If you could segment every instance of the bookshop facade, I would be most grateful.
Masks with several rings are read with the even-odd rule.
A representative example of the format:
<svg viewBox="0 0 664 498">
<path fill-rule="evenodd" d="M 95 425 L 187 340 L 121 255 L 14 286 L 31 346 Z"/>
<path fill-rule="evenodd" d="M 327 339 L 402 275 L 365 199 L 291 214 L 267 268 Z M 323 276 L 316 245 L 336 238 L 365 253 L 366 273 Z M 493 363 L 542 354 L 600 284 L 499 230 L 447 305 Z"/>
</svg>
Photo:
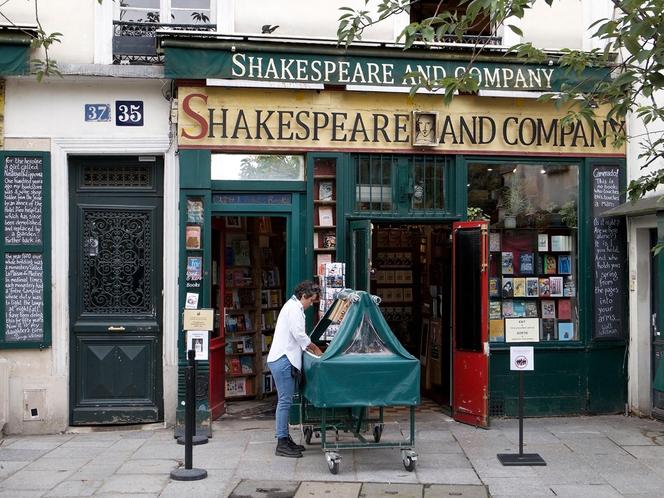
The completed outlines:
<svg viewBox="0 0 664 498">
<path fill-rule="evenodd" d="M 610 136 L 623 124 L 606 121 L 566 123 L 555 106 L 524 98 L 457 96 L 447 108 L 440 97 L 332 89 L 219 87 L 209 79 L 207 84 L 179 83 L 177 92 L 181 214 L 180 307 L 215 309 L 209 362 L 202 362 L 201 375 L 209 380 L 207 395 L 212 418 L 223 412 L 224 399 L 266 395 L 274 390 L 265 361 L 277 312 L 298 280 L 318 278 L 325 288 L 320 309 L 329 305 L 336 288 L 345 287 L 367 290 L 381 298 L 380 308 L 402 345 L 422 361 L 422 393 L 451 408 L 457 420 L 486 426 L 489 417 L 516 414 L 517 377 L 509 369 L 509 345 L 532 341 L 537 365 L 527 381 L 528 415 L 622 412 L 625 400 L 626 308 L 626 257 L 624 220 L 602 217 L 602 212 L 620 203 L 625 181 L 624 148 L 614 148 Z"/>
</svg>

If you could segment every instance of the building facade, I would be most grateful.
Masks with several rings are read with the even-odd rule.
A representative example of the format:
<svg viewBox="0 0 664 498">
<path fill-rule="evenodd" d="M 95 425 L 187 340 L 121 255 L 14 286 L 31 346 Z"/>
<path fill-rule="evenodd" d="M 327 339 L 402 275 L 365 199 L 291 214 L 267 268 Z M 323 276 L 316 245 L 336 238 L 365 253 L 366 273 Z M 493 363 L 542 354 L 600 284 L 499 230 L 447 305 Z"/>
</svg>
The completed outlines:
<svg viewBox="0 0 664 498">
<path fill-rule="evenodd" d="M 554 64 L 526 65 L 504 59 L 505 47 L 516 42 L 512 33 L 490 33 L 494 47 L 475 69 L 482 85 L 478 96 L 457 96 L 448 108 L 437 95 L 421 94 L 409 100 L 402 75 L 418 69 L 436 76 L 463 71 L 468 57 L 462 44 L 403 52 L 393 40 L 410 19 L 407 13 L 373 27 L 365 41 L 342 51 L 335 43 L 337 8 L 354 2 L 329 2 L 322 6 L 296 1 L 278 7 L 255 2 L 212 2 L 195 8 L 164 1 L 156 7 L 80 1 L 75 5 L 86 20 L 71 21 L 53 6 L 41 5 L 42 21 L 64 33 L 63 44 L 53 50 L 64 77 L 38 83 L 29 75 L 5 72 L 4 134 L 5 186 L 18 165 L 34 164 L 39 241 L 4 239 L 5 276 L 21 284 L 21 258 L 34 258 L 42 265 L 32 308 L 41 310 L 27 326 L 5 321 L 0 340 L 0 382 L 6 382 L 4 430 L 9 433 L 53 433 L 71 425 L 179 422 L 185 349 L 199 339 L 207 340 L 208 359 L 199 361 L 199 421 L 202 426 L 223 412 L 225 400 L 268 395 L 274 390 L 263 364 L 276 311 L 298 281 L 317 277 L 327 284 L 325 263 L 344 263 L 343 285 L 369 290 L 383 299 L 381 307 L 403 344 L 423 361 L 423 393 L 450 407 L 459 420 L 486 426 L 490 417 L 515 414 L 516 375 L 509 371 L 509 339 L 535 339 L 536 372 L 528 379 L 529 415 L 622 412 L 627 401 L 627 370 L 632 280 L 622 279 L 627 262 L 626 219 L 600 216 L 621 202 L 626 181 L 634 175 L 624 149 L 614 149 L 605 135 L 625 124 L 601 121 L 569 127 L 561 121 L 564 113 L 533 98 L 571 77 Z M 591 48 L 583 27 L 606 13 L 594 2 L 562 2 L 554 16 L 536 10 L 521 23 L 525 38 L 549 47 Z M 211 335 L 188 333 L 184 309 L 214 309 Z M 3 295 L 5 309 L 20 309 L 7 283 Z M 29 24 L 31 11 L 13 11 L 15 21 Z M 466 224 L 470 208 L 480 209 L 485 216 Z M 6 196 L 3 217 L 6 225 L 13 208 Z"/>
</svg>

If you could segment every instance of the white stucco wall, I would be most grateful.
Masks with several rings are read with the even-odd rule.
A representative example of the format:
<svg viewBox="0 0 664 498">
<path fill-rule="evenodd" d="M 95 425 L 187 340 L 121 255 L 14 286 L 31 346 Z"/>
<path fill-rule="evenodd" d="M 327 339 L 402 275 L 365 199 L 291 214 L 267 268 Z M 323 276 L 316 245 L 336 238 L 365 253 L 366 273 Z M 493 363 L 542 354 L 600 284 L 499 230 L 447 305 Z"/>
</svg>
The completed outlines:
<svg viewBox="0 0 664 498">
<path fill-rule="evenodd" d="M 61 43 L 54 43 L 50 49 L 50 56 L 59 62 L 74 63 L 92 63 L 94 51 L 94 11 L 97 0 L 39 0 L 38 5 L 39 19 L 44 30 L 48 34 L 55 32 L 62 32 Z M 14 24 L 36 25 L 35 8 L 35 0 L 11 0 L 2 6 L 2 11 Z M 36 52 L 32 55 L 40 59 L 44 56 Z"/>
<path fill-rule="evenodd" d="M 14 78 L 7 81 L 5 117 L 5 150 L 38 150 L 51 152 L 52 316 L 52 347 L 44 350 L 0 350 L 0 359 L 7 359 L 9 370 L 9 411 L 4 431 L 8 433 L 50 433 L 66 430 L 69 414 L 69 286 L 68 154 L 106 155 L 111 154 L 164 154 L 164 283 L 163 358 L 165 419 L 167 423 L 174 423 L 177 400 L 177 233 L 178 168 L 169 134 L 170 103 L 162 95 L 162 81 L 105 79 L 85 80 L 68 80 L 54 79 L 40 84 L 29 78 Z M 110 103 L 113 109 L 114 100 L 143 100 L 145 108 L 145 127 L 116 127 L 113 121 L 106 123 L 85 123 L 84 103 Z M 45 403 L 40 412 L 40 420 L 23 420 L 25 393 L 32 390 L 43 391 Z"/>
<path fill-rule="evenodd" d="M 550 8 L 544 1 L 535 2 L 533 8 L 528 10 L 521 22 L 521 28 L 524 34 L 523 42 L 532 42 L 535 47 L 546 49 L 555 49 L 562 48 L 581 49 L 583 45 L 583 31 L 587 27 L 583 23 L 582 0 L 559 0 L 554 2 Z"/>
</svg>

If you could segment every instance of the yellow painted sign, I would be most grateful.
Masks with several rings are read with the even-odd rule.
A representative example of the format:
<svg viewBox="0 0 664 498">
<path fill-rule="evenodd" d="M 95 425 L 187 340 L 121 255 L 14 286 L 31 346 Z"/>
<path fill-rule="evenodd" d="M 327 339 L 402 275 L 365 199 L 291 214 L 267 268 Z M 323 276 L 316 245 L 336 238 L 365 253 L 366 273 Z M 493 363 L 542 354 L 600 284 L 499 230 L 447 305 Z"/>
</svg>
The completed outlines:
<svg viewBox="0 0 664 498">
<path fill-rule="evenodd" d="M 564 111 L 556 109 L 553 104 L 536 102 L 530 99 L 517 99 L 468 96 L 457 96 L 447 108 L 439 96 L 419 95 L 412 99 L 403 94 L 369 93 L 338 91 L 256 90 L 208 87 L 180 87 L 178 97 L 178 143 L 181 148 L 200 148 L 222 150 L 325 150 L 474 153 L 565 155 L 625 155 L 625 147 L 615 148 L 612 144 L 612 134 L 622 129 L 624 124 L 597 118 L 592 124 L 585 121 L 563 125 Z M 430 138 L 422 141 L 422 128 Z"/>
</svg>

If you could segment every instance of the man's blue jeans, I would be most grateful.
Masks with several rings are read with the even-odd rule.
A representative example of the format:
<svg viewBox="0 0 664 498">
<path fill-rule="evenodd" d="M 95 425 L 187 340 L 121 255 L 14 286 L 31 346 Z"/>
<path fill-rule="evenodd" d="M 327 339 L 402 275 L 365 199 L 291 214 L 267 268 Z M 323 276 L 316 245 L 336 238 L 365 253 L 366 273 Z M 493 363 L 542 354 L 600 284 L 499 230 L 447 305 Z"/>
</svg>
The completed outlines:
<svg viewBox="0 0 664 498">
<path fill-rule="evenodd" d="M 276 438 L 285 438 L 289 436 L 288 419 L 295 387 L 295 380 L 291 374 L 291 363 L 285 354 L 278 359 L 267 364 L 272 374 L 277 389 L 278 401 L 276 411 Z"/>
</svg>

